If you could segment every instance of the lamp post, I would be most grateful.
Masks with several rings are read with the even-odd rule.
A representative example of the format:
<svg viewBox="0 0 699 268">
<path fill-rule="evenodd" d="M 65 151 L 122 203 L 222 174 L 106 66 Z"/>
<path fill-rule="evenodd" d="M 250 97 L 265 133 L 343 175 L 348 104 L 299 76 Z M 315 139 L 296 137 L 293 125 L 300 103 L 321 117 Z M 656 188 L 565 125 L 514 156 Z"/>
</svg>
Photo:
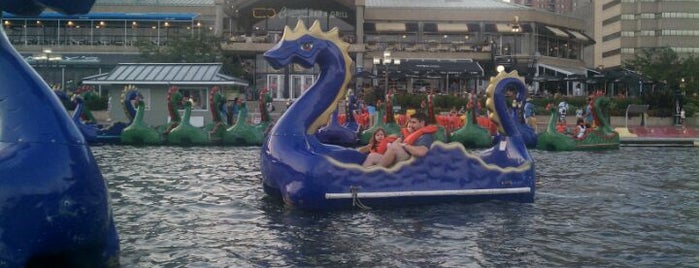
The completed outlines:
<svg viewBox="0 0 699 268">
<path fill-rule="evenodd" d="M 385 74 L 384 80 L 385 84 L 384 85 L 384 94 L 389 91 L 388 90 L 388 75 L 389 65 L 400 65 L 400 59 L 395 59 L 391 57 L 391 51 L 387 50 L 386 49 L 383 53 L 383 57 L 374 57 L 373 60 L 374 65 L 383 65 Z"/>
<path fill-rule="evenodd" d="M 541 53 L 537 50 L 532 57 L 532 66 L 534 69 L 534 76 L 532 80 L 534 95 L 538 94 L 539 90 L 539 77 L 539 60 L 541 57 Z"/>
<path fill-rule="evenodd" d="M 518 38 L 522 31 L 522 27 L 519 23 L 519 17 L 514 15 L 513 22 L 510 26 L 511 26 L 511 31 L 513 35 L 513 51 L 511 51 L 510 55 L 515 58 L 513 60 L 513 65 L 516 65 L 516 56 L 518 52 Z"/>
<path fill-rule="evenodd" d="M 675 90 L 674 99 L 674 119 L 674 124 L 677 125 L 681 124 L 681 112 L 682 106 L 681 108 L 682 97 L 684 94 L 685 87 L 686 85 L 686 81 L 684 77 L 682 77 L 681 79 L 680 77 L 679 89 Z"/>
</svg>

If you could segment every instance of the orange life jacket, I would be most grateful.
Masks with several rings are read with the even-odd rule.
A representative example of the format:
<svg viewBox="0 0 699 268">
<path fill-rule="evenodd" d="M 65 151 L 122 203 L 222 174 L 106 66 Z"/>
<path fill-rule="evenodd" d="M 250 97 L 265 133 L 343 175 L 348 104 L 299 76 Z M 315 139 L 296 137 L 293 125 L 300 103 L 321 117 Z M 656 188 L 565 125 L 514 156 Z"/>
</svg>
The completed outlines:
<svg viewBox="0 0 699 268">
<path fill-rule="evenodd" d="M 437 132 L 438 131 L 438 127 L 434 125 L 430 125 L 423 127 L 411 133 L 408 132 L 407 128 L 400 129 L 404 137 L 403 142 L 410 145 L 411 145 L 424 134 L 432 134 Z"/>
<path fill-rule="evenodd" d="M 561 133 L 565 133 L 566 131 L 566 125 L 563 123 L 558 123 L 556 126 L 556 130 Z"/>
<path fill-rule="evenodd" d="M 386 152 L 388 144 L 396 140 L 398 138 L 394 136 L 390 136 L 386 137 L 378 143 L 379 144 L 369 151 L 381 154 L 383 154 Z"/>
</svg>

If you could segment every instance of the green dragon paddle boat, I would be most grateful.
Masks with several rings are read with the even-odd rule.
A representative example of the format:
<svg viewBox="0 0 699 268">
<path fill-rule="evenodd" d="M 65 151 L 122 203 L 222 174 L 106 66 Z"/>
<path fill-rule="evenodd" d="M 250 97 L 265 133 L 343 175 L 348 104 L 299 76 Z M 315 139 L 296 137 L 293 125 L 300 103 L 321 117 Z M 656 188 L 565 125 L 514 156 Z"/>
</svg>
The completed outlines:
<svg viewBox="0 0 699 268">
<path fill-rule="evenodd" d="M 436 117 L 434 112 L 433 103 L 434 93 L 431 93 L 427 95 L 427 123 L 430 124 L 434 125 L 438 127 L 438 131 L 434 134 L 432 135 L 434 136 L 436 140 L 446 143 L 449 141 L 448 138 L 447 132 L 445 128 L 437 123 Z"/>
<path fill-rule="evenodd" d="M 157 145 L 162 143 L 162 139 L 160 134 L 153 128 L 147 125 L 143 120 L 144 112 L 145 108 L 145 104 L 142 99 L 137 99 L 137 110 L 136 115 L 134 119 L 129 126 L 124 129 L 121 134 L 121 144 L 130 145 Z"/>
<path fill-rule="evenodd" d="M 207 145 L 209 141 L 207 133 L 204 129 L 193 126 L 190 122 L 192 103 L 191 101 L 186 101 L 184 104 L 184 112 L 180 124 L 171 131 L 167 136 L 167 140 L 168 144 L 179 145 Z"/>
<path fill-rule="evenodd" d="M 180 124 L 181 120 L 180 115 L 178 111 L 178 107 L 182 104 L 183 95 L 179 92 L 179 88 L 175 86 L 171 86 L 168 90 L 167 101 L 168 110 L 170 121 L 162 131 L 161 131 L 165 137 L 175 128 Z"/>
<path fill-rule="evenodd" d="M 383 128 L 387 136 L 394 135 L 401 135 L 401 128 L 395 121 L 395 117 L 393 111 L 393 104 L 395 101 L 395 97 L 389 89 L 389 92 L 386 96 L 386 100 L 385 105 L 381 105 L 381 103 L 377 103 L 377 112 L 376 119 L 373 126 L 363 131 L 360 136 L 359 144 L 364 145 L 368 144 L 375 131 L 380 128 Z M 385 123 L 383 119 L 385 115 Z"/>
<path fill-rule="evenodd" d="M 272 124 L 271 118 L 267 104 L 271 102 L 271 97 L 264 89 L 260 94 L 259 108 L 261 117 L 259 124 L 251 124 L 247 123 L 248 112 L 247 105 L 245 102 L 241 104 L 236 122 L 233 126 L 226 130 L 223 136 L 223 141 L 225 145 L 248 146 L 260 146 L 263 142 L 267 131 Z"/>
<path fill-rule="evenodd" d="M 477 105 L 477 102 L 475 98 L 475 94 L 472 94 L 471 97 L 466 105 L 466 114 L 465 112 L 466 121 L 464 125 L 450 134 L 450 141 L 454 142 L 458 142 L 464 145 L 465 148 L 469 149 L 484 148 L 491 147 L 493 143 L 492 136 L 488 130 L 478 124 L 474 116 Z"/>
<path fill-rule="evenodd" d="M 451 133 L 450 137 L 450 141 L 454 142 L 458 142 L 464 145 L 464 147 L 468 149 L 483 148 L 492 147 L 492 137 L 489 131 L 477 124 L 474 120 L 472 115 L 472 111 L 468 110 L 470 111 L 466 111 L 466 124 L 462 127 L 458 129 Z"/>
<path fill-rule="evenodd" d="M 552 105 L 549 108 L 551 115 L 546 130 L 538 135 L 538 140 L 537 149 L 551 151 L 599 150 L 618 149 L 620 144 L 620 138 L 618 133 L 612 129 L 608 120 L 605 112 L 609 107 L 610 99 L 604 96 L 594 96 L 591 102 L 592 106 L 592 110 L 595 126 L 587 129 L 583 137 L 579 139 L 556 131 L 556 124 L 559 119 L 559 114 L 556 107 Z"/>
<path fill-rule="evenodd" d="M 214 86 L 210 91 L 209 96 L 209 105 L 212 117 L 212 123 L 205 128 L 208 133 L 211 143 L 218 144 L 222 144 L 224 135 L 228 126 L 223 120 L 222 113 L 226 113 L 225 107 L 226 103 L 226 99 L 218 86 Z"/>
</svg>

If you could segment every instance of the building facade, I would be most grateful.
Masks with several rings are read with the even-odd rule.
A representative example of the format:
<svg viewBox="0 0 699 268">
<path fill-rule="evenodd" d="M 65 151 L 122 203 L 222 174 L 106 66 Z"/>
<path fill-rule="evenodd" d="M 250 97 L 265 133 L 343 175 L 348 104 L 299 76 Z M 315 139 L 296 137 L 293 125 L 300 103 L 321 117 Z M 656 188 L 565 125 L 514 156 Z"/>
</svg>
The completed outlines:
<svg viewBox="0 0 699 268">
<path fill-rule="evenodd" d="M 575 1 L 573 0 L 507 0 L 504 2 L 509 2 L 518 4 L 538 9 L 541 9 L 557 13 L 568 13 L 572 11 L 574 7 Z"/>
<path fill-rule="evenodd" d="M 425 85 L 444 93 L 451 93 L 448 85 L 456 82 L 462 91 L 485 88 L 487 76 L 494 74 L 495 66 L 502 65 L 511 70 L 517 70 L 534 84 L 535 92 L 540 83 L 548 89 L 572 94 L 574 89 L 582 81 L 563 80 L 571 76 L 586 76 L 585 49 L 595 41 L 583 31 L 584 20 L 565 15 L 548 12 L 520 5 L 495 1 L 470 0 L 456 1 L 400 1 L 367 0 L 351 2 L 341 1 L 228 1 L 229 8 L 236 11 L 230 37 L 223 46 L 229 52 L 248 56 L 255 73 L 255 84 L 270 88 L 276 99 L 295 98 L 314 78 L 318 70 L 303 70 L 297 67 L 276 71 L 267 65 L 261 55 L 277 41 L 286 25 L 294 26 L 299 19 L 309 25 L 318 19 L 324 29 L 338 27 L 344 40 L 350 43 L 350 52 L 356 63 L 356 72 L 367 72 L 376 79 L 369 81 L 378 88 L 393 88 L 398 91 L 415 92 L 417 85 Z M 461 70 L 417 70 L 415 61 L 426 62 L 420 66 L 453 66 L 450 61 L 457 61 L 464 64 Z M 483 71 L 473 71 L 473 64 L 480 66 Z M 533 79 L 541 74 L 542 79 Z M 391 60 L 385 61 L 388 54 Z"/>
<path fill-rule="evenodd" d="M 224 51 L 242 59 L 245 67 L 251 74 L 251 83 L 256 90 L 266 87 L 272 91 L 276 100 L 294 99 L 316 79 L 319 70 L 294 66 L 280 70 L 270 68 L 261 55 L 278 41 L 285 25 L 294 26 L 299 19 L 309 25 L 318 20 L 325 30 L 338 26 L 344 40 L 351 44 L 350 52 L 356 64 L 354 72 L 370 74 L 366 79 L 358 78 L 355 87 L 367 84 L 380 88 L 411 92 L 425 85 L 444 93 L 455 93 L 450 85 L 456 83 L 460 92 L 485 89 L 489 76 L 494 74 L 495 66 L 502 65 L 525 76 L 536 93 L 539 89 L 566 94 L 575 94 L 575 89 L 588 86 L 584 83 L 589 70 L 595 67 L 586 50 L 597 41 L 585 32 L 586 20 L 564 14 L 554 13 L 526 6 L 494 0 L 441 0 L 429 1 L 407 0 L 398 1 L 382 0 L 308 0 L 304 1 L 238 0 L 98 0 L 91 14 L 77 17 L 29 18 L 5 16 L 3 20 L 4 28 L 20 52 L 30 58 L 47 59 L 59 54 L 62 60 L 67 57 L 89 57 L 103 63 L 92 74 L 108 70 L 119 62 L 134 62 L 138 53 L 136 42 L 150 42 L 157 46 L 165 46 L 177 36 L 206 34 L 220 36 Z M 45 66 L 47 72 L 59 73 L 48 77 L 61 78 L 60 84 L 65 88 L 68 79 L 62 79 L 77 68 L 65 64 L 63 69 L 54 68 L 61 63 L 38 60 L 35 66 Z M 132 16 L 142 13 L 188 15 L 183 20 L 176 17 L 138 18 Z M 109 15 L 110 13 L 127 17 L 94 17 L 89 15 Z M 431 71 L 417 66 L 439 66 Z"/>
<path fill-rule="evenodd" d="M 632 59 L 641 49 L 667 47 L 671 48 L 681 57 L 699 54 L 699 1 L 681 1 L 675 0 L 669 1 L 619 0 L 608 0 L 606 1 L 594 1 L 594 37 L 597 42 L 594 46 L 594 65 L 603 69 L 614 68 L 622 66 L 624 61 Z"/>
</svg>

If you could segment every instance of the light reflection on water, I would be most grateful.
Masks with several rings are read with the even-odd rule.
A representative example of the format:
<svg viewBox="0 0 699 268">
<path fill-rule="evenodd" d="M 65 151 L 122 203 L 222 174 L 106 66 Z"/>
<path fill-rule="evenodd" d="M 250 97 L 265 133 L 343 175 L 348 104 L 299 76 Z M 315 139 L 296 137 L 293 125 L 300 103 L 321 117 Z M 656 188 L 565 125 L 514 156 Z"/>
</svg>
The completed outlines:
<svg viewBox="0 0 699 268">
<path fill-rule="evenodd" d="M 286 209 L 264 195 L 260 185 L 259 148 L 255 147 L 154 147 L 105 146 L 92 148 L 110 189 L 115 219 L 120 236 L 122 250 L 121 259 L 122 267 L 318 267 L 336 266 L 347 267 L 381 266 L 386 267 L 558 267 L 585 266 L 699 267 L 699 148 L 623 148 L 617 151 L 555 153 L 532 150 L 539 180 L 535 204 L 492 202 L 477 204 L 452 204 L 383 210 L 312 213 Z"/>
</svg>

